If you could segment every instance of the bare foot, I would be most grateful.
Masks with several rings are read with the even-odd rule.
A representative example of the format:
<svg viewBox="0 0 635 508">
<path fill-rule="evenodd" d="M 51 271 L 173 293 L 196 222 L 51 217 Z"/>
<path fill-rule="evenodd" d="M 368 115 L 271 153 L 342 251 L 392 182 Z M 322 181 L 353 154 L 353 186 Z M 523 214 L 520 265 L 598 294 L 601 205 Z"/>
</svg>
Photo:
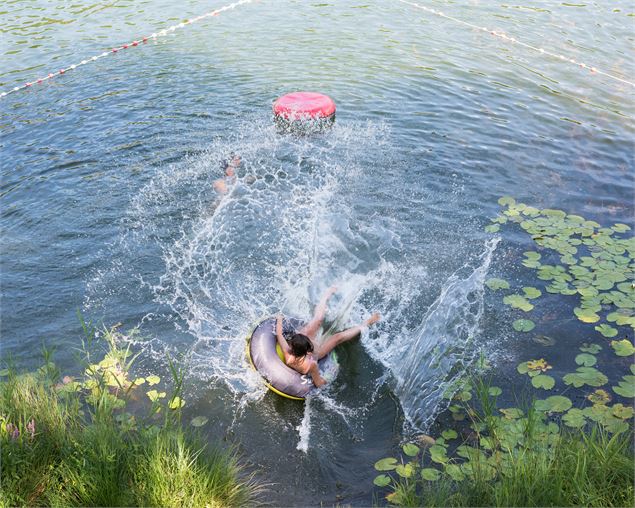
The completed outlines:
<svg viewBox="0 0 635 508">
<path fill-rule="evenodd" d="M 381 318 L 380 314 L 378 312 L 374 312 L 365 322 L 365 326 L 369 326 L 379 321 Z"/>
</svg>

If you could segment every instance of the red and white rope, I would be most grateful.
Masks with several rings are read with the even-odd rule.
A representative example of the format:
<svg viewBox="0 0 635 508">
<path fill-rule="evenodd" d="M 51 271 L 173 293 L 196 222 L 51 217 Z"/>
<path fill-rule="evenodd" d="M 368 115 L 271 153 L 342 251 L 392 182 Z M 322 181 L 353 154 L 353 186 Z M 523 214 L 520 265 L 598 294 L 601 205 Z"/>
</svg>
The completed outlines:
<svg viewBox="0 0 635 508">
<path fill-rule="evenodd" d="M 635 82 L 622 78 L 601 70 L 596 67 L 592 66 L 563 55 L 555 53 L 544 48 L 535 46 L 521 41 L 516 38 L 509 35 L 502 31 L 492 30 L 485 27 L 479 26 L 455 17 L 446 14 L 436 9 L 421 5 L 419 3 L 407 0 L 397 0 L 397 1 L 411 6 L 471 28 L 477 30 L 481 31 L 515 44 L 525 47 L 534 51 L 577 66 L 581 68 L 586 69 L 595 74 L 599 74 L 616 81 L 635 87 Z"/>
<path fill-rule="evenodd" d="M 224 6 L 204 14 L 143 37 L 126 44 L 112 48 L 99 54 L 83 60 L 80 62 L 41 77 L 33 81 L 22 84 L 0 94 L 1 99 L 11 94 L 30 87 L 44 82 L 100 59 L 127 49 L 138 46 L 161 37 L 164 37 L 173 32 L 186 26 L 200 21 L 207 18 L 216 16 L 225 11 L 232 10 L 241 5 L 251 3 L 255 0 L 239 0 L 235 2 Z"/>
</svg>

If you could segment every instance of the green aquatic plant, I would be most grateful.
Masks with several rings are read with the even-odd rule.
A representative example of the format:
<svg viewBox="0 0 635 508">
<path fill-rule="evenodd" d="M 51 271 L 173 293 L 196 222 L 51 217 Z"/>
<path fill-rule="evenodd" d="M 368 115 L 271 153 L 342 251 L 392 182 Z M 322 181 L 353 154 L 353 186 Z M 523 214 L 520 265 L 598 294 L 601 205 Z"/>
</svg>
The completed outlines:
<svg viewBox="0 0 635 508">
<path fill-rule="evenodd" d="M 625 418 L 632 417 L 632 408 L 620 405 L 593 410 L 594 421 L 584 410 L 573 408 L 570 399 L 562 396 L 553 396 L 528 406 L 524 412 L 521 408 L 499 409 L 490 392 L 492 387 L 477 381 L 472 383 L 479 409 L 470 411 L 470 426 L 461 435 L 453 429 L 445 429 L 430 447 L 403 445 L 403 461 L 393 457 L 377 461 L 375 467 L 379 472 L 373 483 L 384 491 L 387 503 L 400 506 L 575 506 L 584 505 L 615 506 L 632 505 L 634 498 L 633 488 L 634 472 L 630 448 L 631 438 Z M 622 431 L 611 434 L 595 424 L 589 426 L 588 422 L 609 421 L 614 428 L 622 427 Z M 561 425 L 548 419 L 548 414 L 561 414 Z M 458 440 L 458 446 L 451 448 L 449 440 Z"/>
<path fill-rule="evenodd" d="M 579 304 L 574 310 L 576 317 L 586 323 L 596 323 L 605 320 L 618 326 L 629 326 L 635 330 L 635 285 L 631 282 L 635 277 L 635 239 L 631 236 L 621 236 L 630 231 L 629 226 L 619 223 L 609 227 L 603 227 L 598 223 L 560 210 L 548 209 L 541 210 L 518 202 L 513 198 L 507 196 L 498 200 L 503 209 L 503 213 L 491 221 L 496 225 L 514 223 L 529 234 L 538 247 L 545 252 L 525 251 L 522 263 L 525 267 L 536 270 L 537 278 L 546 282 L 545 290 L 549 293 L 579 296 Z M 525 311 L 531 310 L 530 303 L 519 299 L 519 295 L 508 295 L 504 303 Z M 595 329 L 606 337 L 615 337 L 619 331 L 607 323 L 600 323 Z M 530 290 L 524 298 L 539 298 L 540 294 Z M 549 257 L 550 263 L 541 263 L 545 256 Z"/>
<path fill-rule="evenodd" d="M 135 357 L 124 345 L 126 337 L 116 329 L 100 330 L 106 348 L 98 362 L 93 360 L 98 344 L 94 337 L 95 330 L 84 323 L 91 335 L 85 342 L 84 358 L 85 367 L 80 377 L 62 376 L 50 353 L 46 352 L 42 368 L 32 373 L 19 373 L 13 368 L 3 369 L 0 384 L 0 506 L 224 506 L 244 504 L 253 499 L 259 489 L 243 473 L 232 450 L 224 450 L 211 443 L 205 443 L 179 425 L 182 402 L 179 379 L 173 380 L 171 396 L 157 397 L 147 417 L 139 416 L 147 399 L 136 395 L 142 385 L 160 386 L 160 377 L 132 378 L 130 370 Z M 165 414 L 162 422 L 156 418 L 161 411 Z M 129 406 L 135 404 L 135 414 L 130 413 Z"/>
</svg>

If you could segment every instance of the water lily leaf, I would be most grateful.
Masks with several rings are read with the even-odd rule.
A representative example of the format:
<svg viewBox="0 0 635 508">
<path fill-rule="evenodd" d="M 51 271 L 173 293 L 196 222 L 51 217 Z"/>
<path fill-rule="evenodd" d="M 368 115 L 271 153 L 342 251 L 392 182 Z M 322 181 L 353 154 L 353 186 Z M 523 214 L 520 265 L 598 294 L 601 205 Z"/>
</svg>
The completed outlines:
<svg viewBox="0 0 635 508">
<path fill-rule="evenodd" d="M 502 302 L 514 308 L 517 308 L 526 312 L 531 311 L 534 307 L 524 296 L 513 294 L 515 295 L 509 295 L 505 297 Z"/>
<path fill-rule="evenodd" d="M 548 390 L 554 387 L 555 383 L 554 378 L 548 375 L 540 374 L 540 375 L 533 377 L 531 380 L 532 385 L 536 388 L 540 388 Z"/>
<path fill-rule="evenodd" d="M 525 294 L 525 298 L 529 299 L 533 299 L 537 298 L 541 296 L 541 291 L 533 287 L 523 287 L 523 291 Z"/>
<path fill-rule="evenodd" d="M 380 487 L 384 487 L 390 484 L 391 480 L 391 478 L 387 475 L 383 474 L 376 476 L 373 482 L 376 486 Z"/>
<path fill-rule="evenodd" d="M 456 431 L 452 429 L 448 429 L 448 430 L 443 431 L 441 435 L 446 440 L 450 440 L 454 439 L 458 437 L 458 435 Z"/>
<path fill-rule="evenodd" d="M 611 229 L 616 232 L 621 233 L 623 233 L 630 230 L 631 229 L 628 225 L 621 223 L 616 223 Z"/>
<path fill-rule="evenodd" d="M 563 417 L 563 421 L 567 426 L 575 428 L 580 428 L 584 426 L 586 422 L 586 419 L 582 410 L 575 408 L 571 408 Z"/>
<path fill-rule="evenodd" d="M 498 410 L 502 413 L 503 413 L 504 417 L 511 420 L 520 418 L 524 415 L 523 411 L 518 408 L 506 408 Z"/>
<path fill-rule="evenodd" d="M 623 397 L 627 398 L 631 398 L 635 397 L 635 375 L 627 375 L 622 377 L 622 381 L 619 382 L 618 386 L 613 386 L 612 388 L 614 392 Z"/>
<path fill-rule="evenodd" d="M 564 211 L 555 209 L 543 209 L 540 214 L 551 217 L 563 218 L 567 215 Z"/>
<path fill-rule="evenodd" d="M 161 398 L 165 398 L 166 396 L 166 392 L 157 392 L 157 390 L 151 390 L 146 393 L 146 394 L 150 400 L 154 402 L 155 401 Z"/>
<path fill-rule="evenodd" d="M 494 386 L 488 388 L 488 394 L 493 397 L 496 397 L 502 394 L 502 389 L 498 387 Z"/>
<path fill-rule="evenodd" d="M 137 378 L 133 381 L 133 384 L 138 386 L 143 384 L 146 382 L 145 378 L 141 377 Z"/>
<path fill-rule="evenodd" d="M 611 399 L 611 398 L 608 392 L 602 389 L 597 389 L 586 397 L 591 403 L 601 405 L 607 404 Z"/>
<path fill-rule="evenodd" d="M 499 231 L 500 229 L 500 225 L 498 224 L 492 224 L 485 227 L 484 230 L 489 233 L 495 233 Z"/>
<path fill-rule="evenodd" d="M 419 453 L 420 449 L 419 447 L 411 443 L 406 443 L 402 448 L 405 454 L 411 457 L 415 456 Z"/>
<path fill-rule="evenodd" d="M 616 336 L 618 332 L 617 330 L 609 325 L 605 324 L 600 325 L 593 327 L 604 336 L 608 338 Z"/>
<path fill-rule="evenodd" d="M 526 319 L 519 319 L 514 321 L 512 325 L 515 330 L 521 332 L 528 332 L 534 329 L 535 325 L 535 324 L 532 320 Z"/>
<path fill-rule="evenodd" d="M 611 410 L 612 414 L 616 417 L 622 419 L 628 419 L 632 418 L 635 413 L 635 410 L 630 406 L 625 406 L 620 403 L 613 405 Z"/>
<path fill-rule="evenodd" d="M 465 479 L 465 475 L 458 464 L 449 464 L 445 466 L 445 473 L 449 475 L 454 481 L 460 482 Z"/>
<path fill-rule="evenodd" d="M 627 338 L 619 341 L 611 341 L 611 345 L 615 352 L 616 356 L 629 356 L 635 354 L 635 348 L 631 342 Z"/>
<path fill-rule="evenodd" d="M 191 425 L 195 427 L 200 427 L 204 425 L 208 422 L 208 418 L 204 416 L 197 416 L 191 420 Z"/>
<path fill-rule="evenodd" d="M 437 444 L 436 444 L 429 448 L 432 461 L 439 463 L 448 463 L 449 459 L 446 454 L 446 448 Z"/>
<path fill-rule="evenodd" d="M 441 472 L 436 469 L 432 468 L 425 468 L 421 470 L 421 475 L 424 480 L 431 481 L 437 481 L 440 477 L 440 473 Z"/>
<path fill-rule="evenodd" d="M 597 360 L 592 354 L 586 353 L 581 353 L 575 357 L 575 360 L 576 364 L 584 366 L 590 367 L 596 364 Z"/>
<path fill-rule="evenodd" d="M 533 251 L 526 251 L 522 254 L 524 255 L 526 259 L 533 261 L 537 261 L 541 258 L 541 254 L 537 252 Z"/>
<path fill-rule="evenodd" d="M 579 349 L 584 352 L 586 352 L 592 354 L 596 354 L 603 349 L 600 345 L 596 344 L 583 343 L 583 344 Z"/>
<path fill-rule="evenodd" d="M 485 284 L 489 289 L 494 290 L 505 289 L 509 289 L 510 287 L 509 283 L 506 281 L 502 279 L 496 278 L 489 278 L 485 283 Z"/>
<path fill-rule="evenodd" d="M 145 378 L 149 386 L 152 386 L 159 383 L 160 382 L 160 378 L 159 377 L 155 375 L 150 375 L 152 376 L 148 376 Z"/>
<path fill-rule="evenodd" d="M 414 472 L 414 468 L 412 464 L 411 463 L 408 463 L 404 464 L 400 464 L 396 466 L 395 471 L 398 475 L 404 478 L 408 478 L 411 477 Z"/>
<path fill-rule="evenodd" d="M 600 320 L 600 316 L 590 309 L 586 309 L 577 307 L 573 309 L 578 319 L 586 323 L 592 323 L 596 322 Z"/>
<path fill-rule="evenodd" d="M 498 204 L 502 206 L 513 206 L 516 204 L 516 200 L 512 197 L 508 196 L 504 196 L 498 199 Z"/>
<path fill-rule="evenodd" d="M 374 465 L 375 469 L 379 471 L 389 471 L 393 470 L 397 467 L 398 463 L 396 458 L 388 457 L 377 461 Z"/>
<path fill-rule="evenodd" d="M 555 395 L 543 400 L 535 400 L 535 408 L 540 411 L 551 412 L 564 412 L 572 407 L 572 402 L 567 397 L 559 395 Z"/>
<path fill-rule="evenodd" d="M 577 388 L 578 388 L 586 384 L 595 387 L 602 386 L 608 382 L 608 378 L 598 370 L 593 367 L 579 367 L 576 372 L 568 374 L 563 377 L 563 381 L 568 385 L 572 385 Z"/>
<path fill-rule="evenodd" d="M 178 409 L 184 406 L 186 404 L 185 403 L 180 397 L 176 396 L 169 402 L 168 407 L 173 410 Z"/>
</svg>

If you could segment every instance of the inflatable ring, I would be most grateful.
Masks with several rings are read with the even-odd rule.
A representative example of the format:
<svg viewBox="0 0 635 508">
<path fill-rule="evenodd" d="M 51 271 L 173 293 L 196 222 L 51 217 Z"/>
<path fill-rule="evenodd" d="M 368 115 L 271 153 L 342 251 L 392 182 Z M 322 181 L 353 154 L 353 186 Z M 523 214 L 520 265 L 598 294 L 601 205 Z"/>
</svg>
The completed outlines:
<svg viewBox="0 0 635 508">
<path fill-rule="evenodd" d="M 257 325 L 248 339 L 247 348 L 247 355 L 252 366 L 264 379 L 268 388 L 277 394 L 293 400 L 304 400 L 314 387 L 311 376 L 307 374 L 303 375 L 287 366 L 284 361 L 284 356 L 277 342 L 275 330 L 276 318 L 272 317 L 264 320 Z M 305 324 L 302 320 L 295 318 L 283 318 L 283 335 L 287 337 L 293 334 Z M 322 371 L 328 359 L 333 354 L 317 362 Z"/>
</svg>

